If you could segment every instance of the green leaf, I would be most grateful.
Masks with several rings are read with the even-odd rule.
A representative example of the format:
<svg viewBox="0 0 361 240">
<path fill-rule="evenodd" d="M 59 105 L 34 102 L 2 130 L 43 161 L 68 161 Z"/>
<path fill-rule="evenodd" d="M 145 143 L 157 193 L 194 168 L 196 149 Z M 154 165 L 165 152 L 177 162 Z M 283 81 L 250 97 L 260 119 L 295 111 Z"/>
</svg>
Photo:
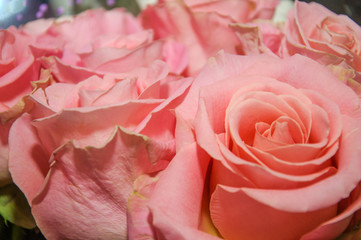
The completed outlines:
<svg viewBox="0 0 361 240">
<path fill-rule="evenodd" d="M 0 214 L 5 220 L 5 222 L 8 221 L 24 228 L 30 229 L 36 227 L 35 221 L 31 213 L 30 207 L 24 195 L 20 190 L 15 184 L 10 184 L 0 188 Z"/>
</svg>

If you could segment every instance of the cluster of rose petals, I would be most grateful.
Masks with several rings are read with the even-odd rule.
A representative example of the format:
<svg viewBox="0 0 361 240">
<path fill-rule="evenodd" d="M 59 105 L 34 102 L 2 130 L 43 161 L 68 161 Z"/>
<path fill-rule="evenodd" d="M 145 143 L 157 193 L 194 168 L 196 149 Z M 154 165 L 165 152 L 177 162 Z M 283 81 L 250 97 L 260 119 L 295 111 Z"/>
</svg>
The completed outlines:
<svg viewBox="0 0 361 240">
<path fill-rule="evenodd" d="M 80 16 L 73 18 L 67 19 L 62 22 L 59 20 L 43 19 L 28 23 L 18 29 L 11 27 L 0 32 L 1 71 L 0 80 L 0 118 L 1 122 L 0 131 L 1 142 L 0 147 L 0 158 L 1 164 L 0 185 L 12 182 L 8 170 L 8 134 L 13 120 L 26 110 L 22 98 L 34 89 L 30 82 L 37 81 L 40 77 L 42 68 L 49 69 L 54 68 L 54 72 L 64 72 L 56 67 L 53 62 L 61 64 L 75 64 L 82 49 L 89 48 L 92 50 L 101 46 L 93 45 L 100 41 L 103 45 L 112 40 L 111 35 L 114 41 L 123 42 L 118 44 L 119 49 L 130 44 L 134 48 L 137 46 L 129 35 L 134 33 L 143 31 L 138 21 L 129 14 L 121 10 L 115 10 L 107 12 L 103 10 L 95 10 L 87 12 Z M 88 25 L 87 19 L 94 19 L 93 24 Z M 83 80 L 71 78 L 73 82 Z M 55 80 L 60 81 L 65 80 L 60 77 Z M 105 41 L 95 40 L 99 38 L 104 38 Z M 73 37 L 79 33 L 82 37 Z M 87 77 L 95 73 L 88 73 Z M 112 60 L 108 58 L 103 62 Z M 102 22 L 105 26 L 99 26 Z M 126 41 L 127 37 L 131 39 Z M 84 26 L 88 26 L 85 30 Z"/>
<path fill-rule="evenodd" d="M 192 79 L 184 79 L 177 75 L 183 72 L 188 62 L 185 45 L 169 40 L 154 40 L 152 30 L 144 30 L 139 21 L 123 9 L 94 9 L 73 17 L 66 17 L 59 19 L 41 19 L 27 24 L 17 29 L 13 27 L 1 31 L 1 93 L 0 159 L 1 163 L 0 184 L 7 184 L 13 181 L 26 196 L 37 224 L 45 236 L 50 239 L 124 239 L 127 234 L 126 215 L 125 211 L 128 197 L 132 191 L 134 179 L 141 174 L 156 172 L 164 168 L 175 153 L 174 129 L 175 119 L 172 109 L 177 105 L 188 87 Z"/>
<path fill-rule="evenodd" d="M 282 59 L 270 55 L 239 56 L 221 53 L 208 63 L 195 80 L 184 102 L 176 110 L 178 118 L 176 137 L 180 141 L 176 155 L 154 185 L 154 179 L 144 179 L 142 184 L 138 183 L 138 190 L 147 197 L 148 212 L 139 207 L 140 199 L 133 198 L 133 205 L 138 216 L 146 216 L 149 225 L 139 224 L 130 230 L 139 235 L 146 233 L 169 239 L 334 239 L 360 219 L 361 199 L 360 189 L 361 171 L 361 130 L 361 112 L 358 95 L 342 83 L 325 67 L 314 61 L 299 55 Z"/>
<path fill-rule="evenodd" d="M 0 164 L 0 186 L 12 182 L 7 168 L 8 152 L 8 133 L 12 120 L 22 112 L 24 105 L 21 100 L 23 96 L 31 92 L 31 88 L 30 81 L 34 81 L 37 80 L 40 74 L 40 65 L 36 60 L 29 46 L 34 40 L 32 37 L 24 33 L 13 27 L 5 30 L 0 30 Z"/>
<path fill-rule="evenodd" d="M 306 3 L 296 1 L 294 9 L 289 13 L 285 28 L 285 54 L 291 55 L 298 53 L 318 61 L 326 65 L 330 65 L 331 70 L 343 81 L 352 88 L 360 95 L 360 84 L 361 58 L 361 27 L 345 15 L 337 15 L 323 6 L 317 3 Z M 338 65 L 342 67 L 342 71 L 338 68 L 333 66 Z M 353 74 L 347 73 L 353 69 Z"/>
<path fill-rule="evenodd" d="M 132 69 L 134 65 L 139 66 L 147 66 L 152 62 L 157 59 L 167 62 L 173 73 L 181 73 L 187 65 L 187 56 L 185 47 L 180 43 L 169 41 L 154 41 L 152 30 L 144 30 L 139 21 L 123 9 L 115 9 L 108 11 L 101 9 L 95 9 L 86 11 L 70 19 L 57 20 L 56 24 L 45 25 L 40 31 L 37 23 L 31 23 L 26 25 L 22 30 L 29 33 L 34 32 L 34 28 L 38 29 L 36 37 L 36 46 L 46 46 L 61 49 L 63 55 L 57 59 L 57 57 L 43 58 L 42 61 L 44 68 L 51 69 L 58 81 L 63 81 L 63 77 L 58 73 L 64 65 L 71 65 L 74 70 L 71 71 L 82 72 L 85 76 L 88 71 L 97 73 L 99 75 L 107 73 L 119 73 L 128 71 Z"/>
<path fill-rule="evenodd" d="M 139 17 L 145 28 L 153 29 L 156 39 L 173 39 L 186 45 L 188 50 L 189 59 L 189 63 L 184 74 L 193 76 L 197 74 L 207 61 L 208 58 L 213 56 L 220 50 L 224 50 L 230 53 L 238 53 L 238 48 L 240 43 L 234 32 L 228 25 L 238 23 L 244 23 L 249 22 L 255 19 L 271 19 L 279 0 L 246 0 L 242 1 L 234 0 L 221 0 L 213 1 L 205 0 L 189 1 L 177 0 L 173 1 L 165 0 L 161 0 L 158 4 L 148 7 L 142 11 Z"/>
<path fill-rule="evenodd" d="M 175 153 L 174 130 L 175 119 L 171 111 L 179 102 L 190 83 L 190 79 L 186 79 L 170 74 L 167 64 L 161 61 L 155 61 L 149 68 L 139 67 L 121 77 L 109 75 L 101 77 L 95 75 L 77 83 L 57 83 L 44 87 L 39 87 L 26 98 L 26 104 L 32 105 L 31 111 L 25 113 L 13 123 L 9 136 L 9 167 L 13 180 L 25 194 L 31 206 L 33 215 L 44 236 L 50 239 L 123 239 L 127 236 L 126 207 L 128 198 L 133 189 L 133 182 L 140 174 L 149 174 L 164 169 Z"/>
<path fill-rule="evenodd" d="M 347 16 L 336 14 L 319 4 L 314 2 L 308 3 L 295 1 L 294 8 L 289 11 L 288 16 L 284 24 L 277 24 L 265 21 L 254 21 L 250 23 L 241 23 L 231 24 L 240 41 L 239 53 L 247 55 L 263 53 L 274 54 L 282 58 L 296 54 L 301 54 L 317 61 L 329 67 L 330 71 L 335 75 L 343 82 L 350 87 L 361 97 L 360 72 L 360 62 L 361 52 L 360 48 L 361 28 Z"/>
<path fill-rule="evenodd" d="M 340 59 L 332 59 L 338 56 L 357 71 L 361 70 L 360 60 L 361 54 L 360 46 L 361 28 L 356 23 L 346 16 L 336 14 L 319 4 L 315 3 L 306 3 L 297 1 L 293 10 L 289 13 L 285 28 L 286 39 L 290 54 L 302 52 L 309 57 L 316 60 L 334 62 L 340 61 Z"/>
<path fill-rule="evenodd" d="M 17 29 L 13 27 L 1 31 L 0 47 L 1 55 L 0 115 L 1 123 L 0 129 L 1 143 L 0 147 L 1 175 L 0 184 L 10 182 L 10 176 L 7 169 L 8 141 L 8 134 L 12 121 L 22 113 L 25 105 L 22 98 L 34 89 L 30 82 L 37 81 L 40 77 L 42 69 L 50 69 L 54 80 L 58 82 L 79 82 L 93 75 L 103 76 L 107 73 L 123 73 L 131 70 L 136 66 L 148 66 L 157 59 L 167 62 L 171 72 L 180 73 L 185 69 L 188 60 L 185 46 L 173 41 L 153 40 L 153 32 L 149 30 L 144 30 L 139 21 L 123 9 L 115 9 L 108 11 L 101 9 L 93 9 L 74 17 L 65 17 L 61 19 L 42 19 L 31 22 Z"/>
</svg>

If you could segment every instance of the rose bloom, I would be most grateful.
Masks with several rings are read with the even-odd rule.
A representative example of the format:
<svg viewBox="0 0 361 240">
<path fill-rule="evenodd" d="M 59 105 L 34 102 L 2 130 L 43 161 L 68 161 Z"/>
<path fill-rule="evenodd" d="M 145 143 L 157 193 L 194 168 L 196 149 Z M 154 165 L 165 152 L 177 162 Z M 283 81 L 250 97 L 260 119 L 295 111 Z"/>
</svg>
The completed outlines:
<svg viewBox="0 0 361 240">
<path fill-rule="evenodd" d="M 22 98 L 31 93 L 34 89 L 31 82 L 38 80 L 41 74 L 41 69 L 48 69 L 52 71 L 53 80 L 57 82 L 64 82 L 77 83 L 94 75 L 103 76 L 108 73 L 121 73 L 130 71 L 136 66 L 149 66 L 154 60 L 159 59 L 167 62 L 172 72 L 181 73 L 189 62 L 183 45 L 172 41 L 153 41 L 153 32 L 149 30 L 144 30 L 138 20 L 123 9 L 115 9 L 108 11 L 101 9 L 92 9 L 73 17 L 65 17 L 58 19 L 41 19 L 30 22 L 18 28 L 13 27 L 0 31 L 0 49 L 1 55 L 0 68 L 0 118 L 1 122 L 0 129 L 0 185 L 10 183 L 11 179 L 7 168 L 8 154 L 8 133 L 12 123 L 26 108 Z"/>
<path fill-rule="evenodd" d="M 25 113 L 14 122 L 9 132 L 9 168 L 14 182 L 24 193 L 31 207 L 36 223 L 46 238 L 51 239 L 126 239 L 127 234 L 126 213 L 127 200 L 133 189 L 133 182 L 138 175 L 155 173 L 165 168 L 176 152 L 174 138 L 175 118 L 172 111 L 180 102 L 191 81 L 170 73 L 167 64 L 158 60 L 148 67 L 135 67 L 133 71 L 119 75 L 92 76 L 79 83 L 54 83 L 47 86 L 43 83 L 52 81 L 52 76 L 44 74 L 42 84 L 39 83 L 33 93 L 26 98 L 26 104 L 31 106 L 29 112 Z"/>
<path fill-rule="evenodd" d="M 334 239 L 346 230 L 351 230 L 360 219 L 361 199 L 360 185 L 361 175 L 361 112 L 358 96 L 349 88 L 343 84 L 323 66 L 308 58 L 298 55 L 283 59 L 267 55 L 240 56 L 221 53 L 211 59 L 195 80 L 185 100 L 177 109 L 177 154 L 163 173 L 155 178 L 143 177 L 138 179 L 136 190 L 128 205 L 129 215 L 134 217 L 134 224 L 130 228 L 130 235 L 137 237 L 148 236 L 165 239 Z"/>
<path fill-rule="evenodd" d="M 307 3 L 296 1 L 294 9 L 289 12 L 285 27 L 285 49 L 283 53 L 286 55 L 292 55 L 298 53 L 309 57 L 329 66 L 332 71 L 343 81 L 350 86 L 361 96 L 361 79 L 360 75 L 361 69 L 361 27 L 348 17 L 344 15 L 338 15 L 317 3 Z"/>
<path fill-rule="evenodd" d="M 72 65 L 69 74 L 80 74 L 83 76 L 76 81 L 80 81 L 94 74 L 101 75 L 108 73 L 118 73 L 130 71 L 135 63 L 138 66 L 147 66 L 157 59 L 167 62 L 171 71 L 178 74 L 182 72 L 188 63 L 188 59 L 185 46 L 179 43 L 172 41 L 154 41 L 152 30 L 144 30 L 139 21 L 123 9 L 118 8 L 107 11 L 102 9 L 94 9 L 88 10 L 74 17 L 57 19 L 55 24 L 44 24 L 41 28 L 37 22 L 26 24 L 22 30 L 30 34 L 35 33 L 36 42 L 35 46 L 49 46 L 62 50 L 62 55 L 58 57 L 41 58 L 43 68 L 51 69 L 57 81 L 64 82 L 66 77 L 60 72 L 68 65 Z"/>
</svg>

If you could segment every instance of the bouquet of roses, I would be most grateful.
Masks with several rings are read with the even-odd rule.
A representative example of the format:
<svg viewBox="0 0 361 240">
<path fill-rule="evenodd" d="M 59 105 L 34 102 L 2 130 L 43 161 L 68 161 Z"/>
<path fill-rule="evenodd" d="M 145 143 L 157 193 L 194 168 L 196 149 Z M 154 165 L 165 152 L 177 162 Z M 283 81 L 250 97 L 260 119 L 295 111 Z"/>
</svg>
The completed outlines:
<svg viewBox="0 0 361 240">
<path fill-rule="evenodd" d="M 123 9 L 92 9 L 75 16 L 32 21 L 22 26 L 0 30 L 0 214 L 6 221 L 26 229 L 38 228 L 46 239 L 164 239 L 171 240 L 226 239 L 230 240 L 285 239 L 360 239 L 361 213 L 361 27 L 344 15 L 337 15 L 319 4 L 296 1 L 283 23 L 272 20 L 278 0 L 160 0 L 156 4 L 148 5 L 135 17 Z"/>
</svg>

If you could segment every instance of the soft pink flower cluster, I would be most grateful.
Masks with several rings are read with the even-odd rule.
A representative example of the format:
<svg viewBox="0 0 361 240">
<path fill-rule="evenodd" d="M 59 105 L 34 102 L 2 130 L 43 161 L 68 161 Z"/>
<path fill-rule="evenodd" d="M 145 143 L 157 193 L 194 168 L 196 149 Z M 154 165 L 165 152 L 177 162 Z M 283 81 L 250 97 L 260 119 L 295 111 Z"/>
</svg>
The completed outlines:
<svg viewBox="0 0 361 240">
<path fill-rule="evenodd" d="M 156 5 L 147 6 L 136 18 L 120 8 L 107 11 L 100 9 L 89 10 L 71 18 L 36 20 L 18 28 L 12 27 L 0 31 L 0 186 L 6 186 L 13 183 L 24 193 L 36 224 L 47 239 L 164 239 L 175 240 L 216 239 L 241 240 L 274 239 L 333 239 L 341 235 L 348 239 L 358 239 L 361 216 L 361 27 L 347 17 L 335 14 L 319 4 L 296 1 L 284 24 L 271 21 L 278 0 L 160 0 Z M 21 225 L 16 219 L 8 219 Z"/>
</svg>

